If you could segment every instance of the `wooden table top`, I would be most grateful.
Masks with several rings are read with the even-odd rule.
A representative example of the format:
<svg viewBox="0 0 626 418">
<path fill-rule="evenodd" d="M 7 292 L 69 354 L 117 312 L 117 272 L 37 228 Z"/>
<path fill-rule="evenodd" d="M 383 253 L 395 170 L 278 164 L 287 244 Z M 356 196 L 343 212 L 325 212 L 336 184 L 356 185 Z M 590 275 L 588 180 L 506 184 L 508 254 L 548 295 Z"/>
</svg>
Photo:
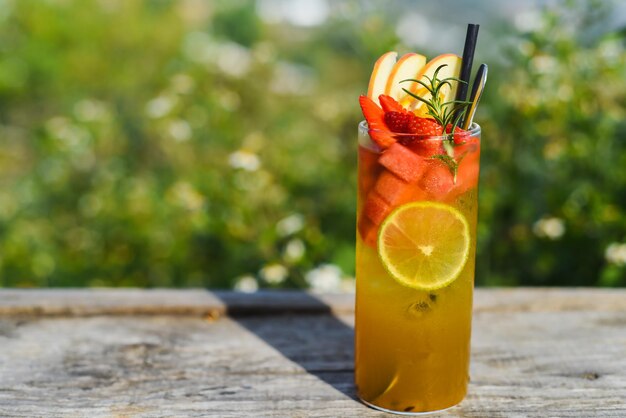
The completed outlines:
<svg viewBox="0 0 626 418">
<path fill-rule="evenodd" d="M 15 417 L 371 417 L 391 416 L 365 407 L 355 399 L 353 380 L 353 294 L 315 295 L 302 292 L 260 292 L 252 294 L 198 290 L 52 290 L 24 290 L 0 289 L 0 416 Z M 436 417 L 626 417 L 626 289 L 476 289 L 472 344 L 471 382 L 467 399 L 460 405 Z"/>
</svg>

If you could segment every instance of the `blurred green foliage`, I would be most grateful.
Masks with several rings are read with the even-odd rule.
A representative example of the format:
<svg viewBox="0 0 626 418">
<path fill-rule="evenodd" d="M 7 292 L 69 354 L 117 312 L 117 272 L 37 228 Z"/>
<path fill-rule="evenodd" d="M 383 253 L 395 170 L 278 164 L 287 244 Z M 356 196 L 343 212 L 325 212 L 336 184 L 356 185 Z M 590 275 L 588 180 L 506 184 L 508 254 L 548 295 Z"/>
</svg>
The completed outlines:
<svg viewBox="0 0 626 418">
<path fill-rule="evenodd" d="M 393 19 L 373 5 L 346 1 L 321 25 L 306 27 L 263 21 L 251 1 L 152 0 L 0 0 L 0 286 L 181 286 L 304 287 L 323 276 L 353 276 L 355 204 L 356 126 L 361 117 L 356 97 L 366 89 L 372 62 L 386 50 L 411 50 L 395 35 Z M 490 45 L 478 45 L 491 51 L 490 80 L 477 119 L 484 127 L 477 283 L 492 285 L 626 285 L 626 81 L 625 31 L 580 38 L 592 20 L 602 18 L 595 8 L 572 2 L 568 8 L 543 11 L 531 30 L 515 32 L 504 24 Z M 431 56 L 444 52 L 431 45 L 422 51 Z"/>
</svg>

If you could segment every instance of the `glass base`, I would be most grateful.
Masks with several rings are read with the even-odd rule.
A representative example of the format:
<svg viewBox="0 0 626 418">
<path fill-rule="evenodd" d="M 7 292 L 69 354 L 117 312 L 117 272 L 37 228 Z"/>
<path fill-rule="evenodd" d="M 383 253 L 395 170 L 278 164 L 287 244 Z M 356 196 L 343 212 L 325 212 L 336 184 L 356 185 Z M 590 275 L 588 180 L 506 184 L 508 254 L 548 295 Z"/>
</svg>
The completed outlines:
<svg viewBox="0 0 626 418">
<path fill-rule="evenodd" d="M 456 404 L 449 407 L 438 410 L 421 412 L 411 412 L 391 410 L 378 406 L 366 401 L 359 397 L 360 401 L 366 405 L 374 409 L 388 413 L 392 414 L 408 416 L 422 416 L 439 413 L 446 411 L 457 406 L 460 402 Z"/>
</svg>

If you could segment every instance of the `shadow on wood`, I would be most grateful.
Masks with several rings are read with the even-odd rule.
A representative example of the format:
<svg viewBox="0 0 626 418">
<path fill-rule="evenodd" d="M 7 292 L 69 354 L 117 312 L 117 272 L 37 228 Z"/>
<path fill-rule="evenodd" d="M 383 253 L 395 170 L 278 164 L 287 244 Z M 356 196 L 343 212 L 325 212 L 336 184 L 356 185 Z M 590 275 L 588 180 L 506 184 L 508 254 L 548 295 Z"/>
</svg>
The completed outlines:
<svg viewBox="0 0 626 418">
<path fill-rule="evenodd" d="M 281 292 L 272 292 L 267 296 L 274 300 L 258 304 L 259 294 L 249 295 L 219 291 L 214 293 L 224 304 L 229 317 L 271 346 L 282 355 L 311 374 L 351 399 L 357 399 L 354 385 L 353 328 L 334 316 L 330 306 L 322 300 L 312 295 L 300 292 L 296 294 L 287 291 L 281 299 Z"/>
</svg>

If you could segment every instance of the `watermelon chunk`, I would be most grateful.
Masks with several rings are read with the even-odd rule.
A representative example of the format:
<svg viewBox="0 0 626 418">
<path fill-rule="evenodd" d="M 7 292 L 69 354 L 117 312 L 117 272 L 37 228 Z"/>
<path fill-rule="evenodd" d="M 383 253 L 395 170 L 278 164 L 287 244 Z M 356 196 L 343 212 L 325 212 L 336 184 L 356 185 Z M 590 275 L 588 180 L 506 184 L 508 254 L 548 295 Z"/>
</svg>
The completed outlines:
<svg viewBox="0 0 626 418">
<path fill-rule="evenodd" d="M 393 206 L 407 202 L 412 193 L 412 190 L 415 186 L 408 183 L 398 177 L 389 171 L 385 170 L 379 177 L 374 188 L 375 192 L 389 204 Z"/>
<path fill-rule="evenodd" d="M 477 186 L 479 174 L 479 167 L 480 149 L 478 143 L 470 144 L 462 145 L 456 149 L 460 151 L 459 155 L 466 153 L 459 165 L 457 177 L 457 183 L 455 187 L 455 193 L 460 196 L 471 188 Z"/>
<path fill-rule="evenodd" d="M 429 167 L 419 183 L 419 186 L 432 198 L 437 201 L 447 201 L 449 196 L 448 196 L 455 185 L 453 175 L 448 167 L 441 160 L 432 160 L 428 162 Z"/>
<path fill-rule="evenodd" d="M 359 192 L 361 196 L 366 196 L 373 187 L 380 173 L 384 168 L 378 164 L 378 160 L 379 154 L 367 149 L 367 148 L 359 146 L 358 151 L 358 162 L 359 166 L 358 169 L 359 173 L 358 178 L 358 182 Z"/>
<path fill-rule="evenodd" d="M 424 158 L 416 154 L 406 147 L 398 143 L 394 143 L 385 150 L 379 159 L 379 163 L 405 182 L 413 183 L 422 176 L 427 165 Z"/>
<path fill-rule="evenodd" d="M 376 247 L 378 230 L 378 227 L 371 222 L 367 217 L 361 217 L 357 225 L 357 228 L 362 239 L 365 244 L 371 247 Z"/>
<path fill-rule="evenodd" d="M 390 212 L 392 208 L 384 199 L 375 192 L 371 192 L 368 196 L 366 201 L 364 205 L 363 212 L 375 225 L 380 225 L 380 224 Z"/>
</svg>

